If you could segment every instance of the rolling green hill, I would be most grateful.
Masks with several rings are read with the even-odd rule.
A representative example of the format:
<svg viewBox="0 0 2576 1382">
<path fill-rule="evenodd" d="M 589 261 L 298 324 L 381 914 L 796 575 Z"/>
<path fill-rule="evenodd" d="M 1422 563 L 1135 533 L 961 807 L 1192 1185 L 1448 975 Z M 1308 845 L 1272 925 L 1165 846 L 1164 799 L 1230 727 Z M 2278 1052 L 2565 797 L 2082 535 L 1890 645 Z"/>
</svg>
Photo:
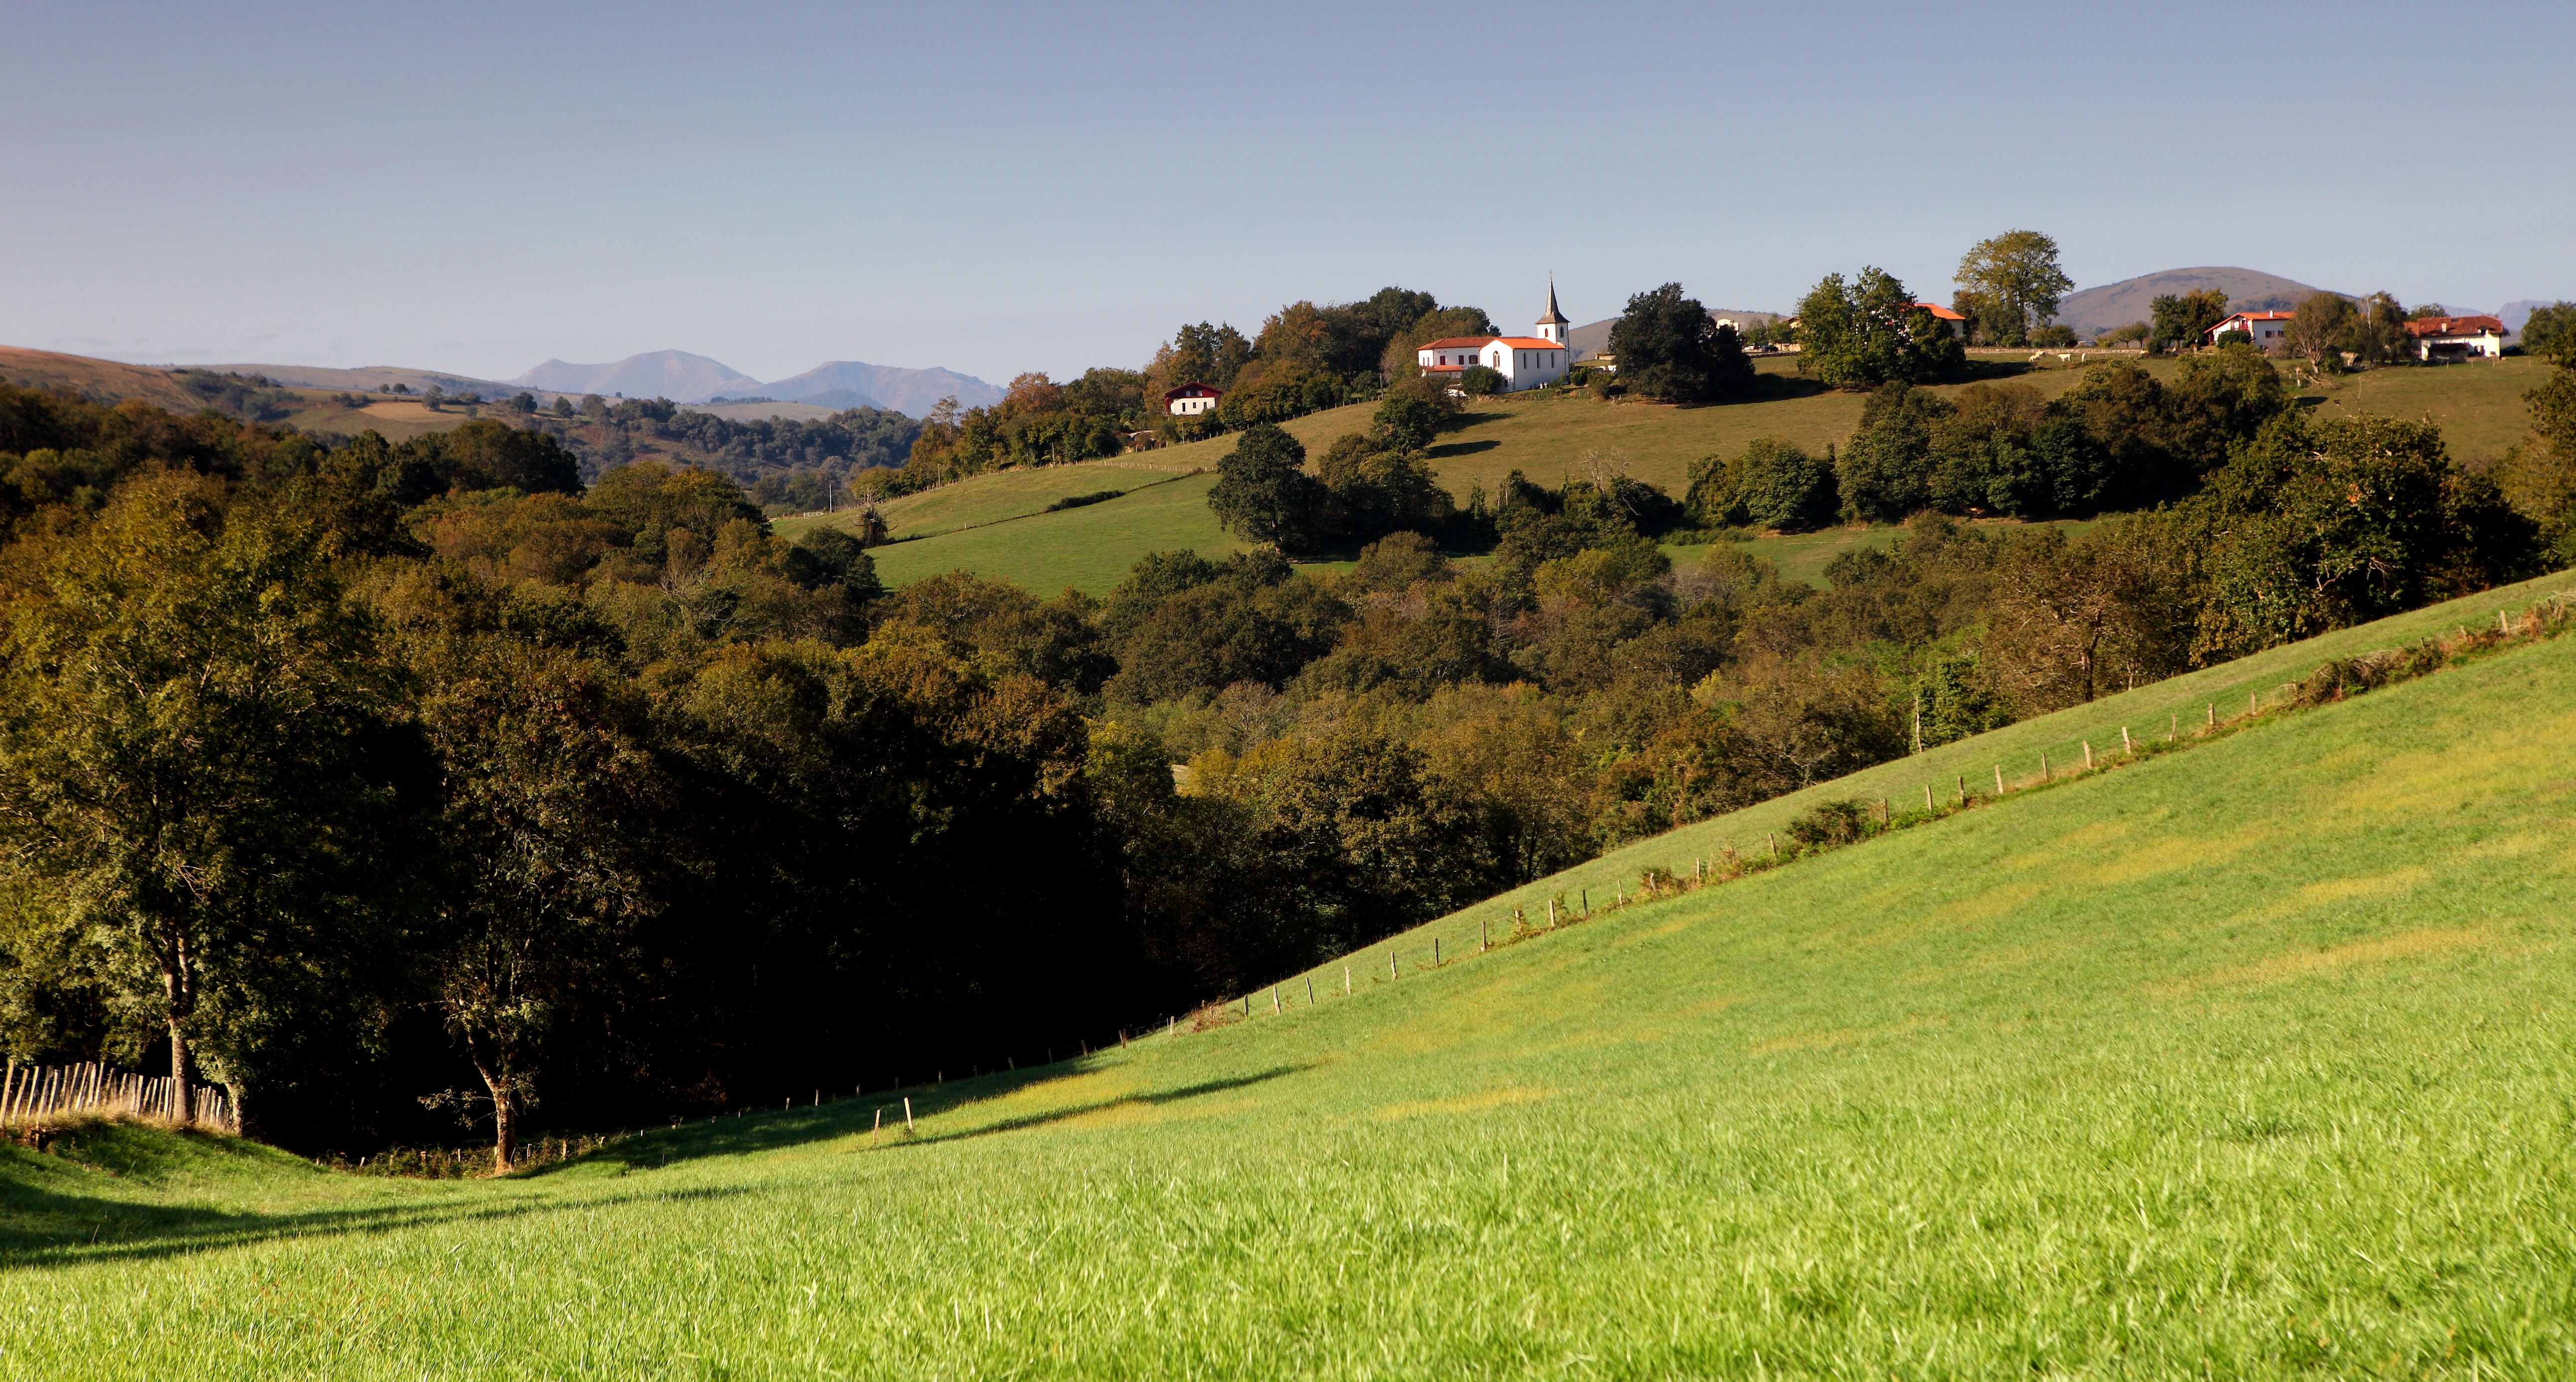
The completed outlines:
<svg viewBox="0 0 2576 1382">
<path fill-rule="evenodd" d="M 2576 791 L 2576 639 L 2532 644 L 1748 878 L 1629 907 L 1480 955 L 1473 940 L 1503 910 L 1758 838 L 1819 796 L 1906 796 L 2001 761 L 2016 778 L 2214 703 L 2223 712 L 2334 657 L 2475 623 L 2568 583 L 2565 577 L 2349 631 L 2044 718 L 1664 838 L 1399 939 L 1301 980 L 1208 1027 L 934 1088 L 871 1096 L 639 1135 L 567 1166 L 504 1181 L 425 1183 L 331 1175 L 257 1149 L 122 1129 L 72 1139 L 57 1156 L 0 1146 L 0 1357 L 27 1376 L 1350 1377 L 2553 1376 L 2576 1366 L 2576 1162 L 2567 1155 L 2576 859 L 2566 848 Z"/>
<path fill-rule="evenodd" d="M 1101 594 L 1147 552 L 1191 547 L 1214 555 L 1241 549 L 1198 509 L 1171 501 L 1180 486 L 1081 510 L 1046 514 L 1007 534 L 953 531 L 963 526 L 1038 514 L 1059 497 L 1135 485 L 1135 473 L 1109 469 L 1132 464 L 1175 472 L 1215 467 L 1234 442 L 1220 437 L 1101 463 L 979 476 L 897 500 L 884 508 L 898 537 L 923 536 L 878 552 L 879 572 L 892 584 L 961 568 L 1049 593 L 1070 585 Z M 1588 452 L 1612 457 L 1628 472 L 1678 495 L 1687 489 L 1690 463 L 1705 455 L 1732 455 L 1757 436 L 1782 436 L 1815 451 L 1842 441 L 1856 425 L 1864 399 L 1859 394 L 1818 394 L 1688 409 L 1577 396 L 1481 399 L 1431 453 L 1442 483 L 1462 499 L 1478 483 L 1492 490 L 1514 469 L 1550 485 L 1577 471 Z M 2371 371 L 2305 391 L 2326 414 L 2365 413 L 2437 421 L 2455 457 L 2480 464 L 2497 459 L 2529 430 L 2522 395 L 2546 378 L 2546 363 L 2518 358 L 2469 366 Z M 1779 563 L 1784 575 L 1821 585 L 1823 564 L 1839 549 L 1890 542 L 1896 529 L 1884 527 L 1756 540 L 1754 554 Z M 1366 429 L 1371 408 L 1357 404 L 1296 419 L 1286 427 L 1314 454 L 1344 433 Z M 1988 368 L 2028 368 L 2007 378 L 2052 396 L 2080 382 L 2087 355 L 2079 351 L 2067 362 L 1988 361 Z M 854 512 L 779 519 L 781 532 L 857 521 Z M 1794 363 L 1776 356 L 1759 362 L 1764 373 L 1790 373 Z M 2149 370 L 2171 374 L 2179 362 L 2148 359 Z"/>
</svg>

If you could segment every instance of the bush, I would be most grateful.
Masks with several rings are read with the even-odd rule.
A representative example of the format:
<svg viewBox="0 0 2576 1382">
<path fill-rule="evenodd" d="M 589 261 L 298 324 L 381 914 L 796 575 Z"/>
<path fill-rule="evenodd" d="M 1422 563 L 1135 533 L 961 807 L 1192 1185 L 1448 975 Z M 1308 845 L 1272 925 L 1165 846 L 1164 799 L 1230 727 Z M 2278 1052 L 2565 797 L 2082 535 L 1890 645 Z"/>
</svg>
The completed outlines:
<svg viewBox="0 0 2576 1382">
<path fill-rule="evenodd" d="M 1507 380 L 1497 371 L 1481 364 L 1468 367 L 1460 376 L 1458 388 L 1471 397 L 1479 397 L 1507 391 Z"/>
<path fill-rule="evenodd" d="M 1855 799 L 1822 803 L 1790 821 L 1784 828 L 1789 837 L 1802 847 L 1810 849 L 1832 848 L 1853 843 L 1872 833 L 1874 809 L 1871 802 Z"/>
</svg>

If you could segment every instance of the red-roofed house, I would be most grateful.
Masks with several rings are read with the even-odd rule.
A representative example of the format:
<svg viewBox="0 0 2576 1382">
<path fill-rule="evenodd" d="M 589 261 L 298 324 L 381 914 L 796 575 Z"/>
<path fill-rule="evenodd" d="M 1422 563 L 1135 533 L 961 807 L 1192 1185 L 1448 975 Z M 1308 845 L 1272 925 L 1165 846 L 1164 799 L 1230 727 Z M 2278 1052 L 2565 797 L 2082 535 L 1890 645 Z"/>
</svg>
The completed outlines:
<svg viewBox="0 0 2576 1382">
<path fill-rule="evenodd" d="M 2268 352 L 2284 344 L 2288 327 L 2294 313 L 2286 311 L 2235 312 L 2209 328 L 2205 335 L 2206 344 L 2216 344 L 2220 335 L 2229 331 L 2242 331 L 2250 335 L 2255 346 Z"/>
<path fill-rule="evenodd" d="M 2403 325 L 2420 360 L 2459 360 L 2471 358 L 2499 358 L 2503 349 L 2504 325 L 2497 317 L 2483 315 L 2455 317 L 2432 317 L 2408 321 Z"/>
<path fill-rule="evenodd" d="M 1946 325 L 1952 335 L 1964 338 L 1968 328 L 1968 320 L 1964 315 L 1949 307 L 1929 301 L 1918 301 L 1913 306 L 1927 312 Z"/>
<path fill-rule="evenodd" d="M 1168 414 L 1174 416 L 1194 416 L 1213 411 L 1221 398 L 1223 391 L 1193 380 L 1168 390 L 1164 394 Z"/>
<path fill-rule="evenodd" d="M 1455 381 L 1467 369 L 1481 364 L 1503 375 L 1508 392 L 1534 388 L 1565 376 L 1571 356 L 1565 335 L 1572 323 L 1560 312 L 1551 283 L 1546 308 L 1530 336 L 1486 336 L 1442 338 L 1417 347 L 1417 365 L 1426 373 Z"/>
</svg>

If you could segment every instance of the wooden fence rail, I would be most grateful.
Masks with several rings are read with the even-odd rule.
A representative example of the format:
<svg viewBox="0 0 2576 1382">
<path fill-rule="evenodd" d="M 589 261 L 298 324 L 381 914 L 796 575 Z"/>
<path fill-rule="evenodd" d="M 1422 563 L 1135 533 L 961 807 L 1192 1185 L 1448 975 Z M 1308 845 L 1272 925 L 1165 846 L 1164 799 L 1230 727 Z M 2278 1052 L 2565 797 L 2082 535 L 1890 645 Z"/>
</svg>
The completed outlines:
<svg viewBox="0 0 2576 1382">
<path fill-rule="evenodd" d="M 39 1127 L 80 1118 L 124 1119 L 238 1135 L 238 1117 L 222 1087 L 125 1073 L 94 1062 L 57 1066 L 22 1065 L 12 1060 L 0 1075 L 0 1129 Z"/>
</svg>

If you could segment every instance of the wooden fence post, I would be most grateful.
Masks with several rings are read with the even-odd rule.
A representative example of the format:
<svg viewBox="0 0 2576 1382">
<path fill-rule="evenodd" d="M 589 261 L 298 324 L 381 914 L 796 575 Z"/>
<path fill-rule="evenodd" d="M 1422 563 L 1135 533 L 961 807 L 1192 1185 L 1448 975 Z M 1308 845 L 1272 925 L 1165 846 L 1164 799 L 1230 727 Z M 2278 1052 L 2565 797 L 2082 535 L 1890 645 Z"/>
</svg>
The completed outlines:
<svg viewBox="0 0 2576 1382">
<path fill-rule="evenodd" d="M 2005 793 L 2005 787 L 2003 775 L 1999 763 L 1994 766 L 1994 774 L 1996 794 L 1999 797 Z"/>
<path fill-rule="evenodd" d="M 912 1102 L 907 1094 L 903 1099 L 906 1131 L 910 1134 L 914 1129 Z"/>
<path fill-rule="evenodd" d="M 1930 813 L 1936 810 L 1933 793 L 1931 785 L 1927 782 L 1924 788 L 1924 793 L 1926 801 L 1926 812 Z"/>
<path fill-rule="evenodd" d="M 1349 997 L 1352 992 L 1352 975 L 1351 966 L 1346 962 L 1345 967 L 1345 996 Z"/>
<path fill-rule="evenodd" d="M 2043 782 L 2052 780 L 2047 754 L 2043 750 L 2040 755 L 2040 765 L 2042 769 Z"/>
<path fill-rule="evenodd" d="M 2124 725 L 2121 730 L 2123 742 L 2124 753 L 2133 755 L 2135 751 L 2132 743 L 2129 729 Z"/>
<path fill-rule="evenodd" d="M 2094 769 L 2094 762 L 2093 753 L 2088 740 L 2081 741 L 2083 753 L 2085 770 L 2089 772 Z"/>
<path fill-rule="evenodd" d="M 2216 724 L 2214 706 L 2214 701 L 2208 703 L 2206 729 L 2213 731 Z"/>
</svg>

